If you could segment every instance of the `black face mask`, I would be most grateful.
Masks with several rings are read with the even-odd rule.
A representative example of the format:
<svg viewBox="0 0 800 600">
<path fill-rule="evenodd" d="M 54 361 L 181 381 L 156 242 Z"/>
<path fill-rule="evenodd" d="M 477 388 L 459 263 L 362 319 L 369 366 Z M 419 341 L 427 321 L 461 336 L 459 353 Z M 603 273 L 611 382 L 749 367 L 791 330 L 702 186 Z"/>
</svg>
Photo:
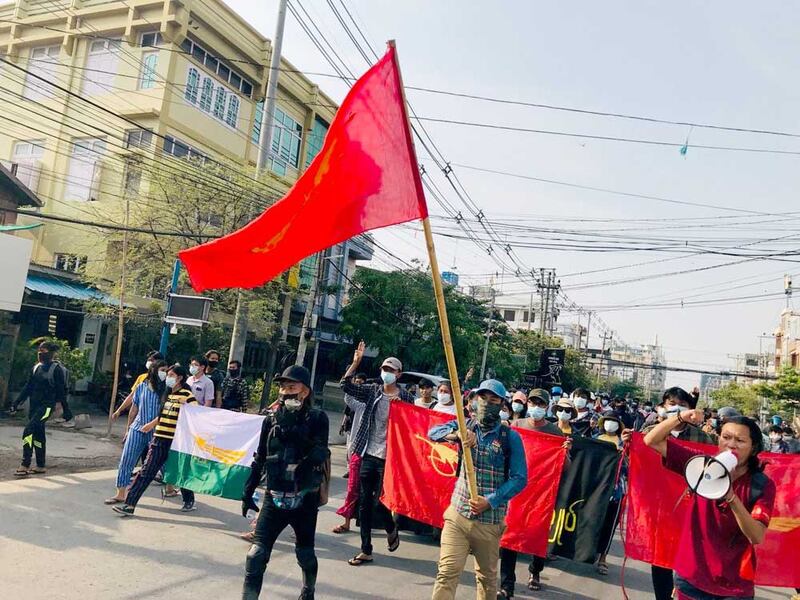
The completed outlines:
<svg viewBox="0 0 800 600">
<path fill-rule="evenodd" d="M 229 371 L 228 372 L 230 377 L 234 378 L 238 376 L 239 374 L 239 369 L 229 369 Z"/>
<path fill-rule="evenodd" d="M 38 352 L 37 355 L 39 361 L 43 363 L 48 362 L 52 359 L 52 356 L 50 352 Z"/>
<path fill-rule="evenodd" d="M 219 363 L 219 361 L 215 360 L 209 360 L 208 362 L 208 366 L 213 369 L 217 367 Z"/>
</svg>

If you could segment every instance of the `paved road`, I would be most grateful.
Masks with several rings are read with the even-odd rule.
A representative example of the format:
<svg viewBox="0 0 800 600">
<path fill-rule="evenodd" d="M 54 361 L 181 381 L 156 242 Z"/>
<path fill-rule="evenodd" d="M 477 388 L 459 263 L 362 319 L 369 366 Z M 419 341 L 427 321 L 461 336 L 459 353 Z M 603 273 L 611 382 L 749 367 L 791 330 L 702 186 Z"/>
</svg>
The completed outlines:
<svg viewBox="0 0 800 600">
<path fill-rule="evenodd" d="M 0 482 L 0 598 L 24 598 L 28 600 L 124 600 L 159 599 L 224 600 L 238 598 L 247 546 L 237 535 L 247 524 L 238 513 L 238 502 L 198 495 L 199 511 L 183 515 L 175 498 L 162 504 L 156 486 L 146 493 L 134 519 L 120 519 L 101 501 L 113 491 L 114 471 L 58 474 L 56 469 L 45 479 Z M 387 555 L 381 534 L 377 536 L 375 565 L 353 568 L 344 561 L 358 551 L 358 534 L 338 536 L 328 532 L 339 520 L 334 511 L 342 502 L 345 480 L 337 476 L 343 472 L 344 453 L 342 447 L 334 447 L 333 501 L 320 514 L 317 542 L 320 570 L 317 598 L 363 600 L 378 598 L 429 599 L 439 549 L 426 539 L 405 533 L 397 554 Z M 619 548 L 615 549 L 609 577 L 601 580 L 589 566 L 560 561 L 549 564 L 543 573 L 545 589 L 534 597 L 554 600 L 621 598 Z M 261 598 L 296 599 L 300 585 L 300 573 L 295 561 L 288 529 L 276 544 Z M 625 583 L 630 599 L 651 598 L 648 565 L 628 562 L 625 569 Z M 458 599 L 475 598 L 472 565 L 463 577 Z M 759 590 L 758 599 L 773 600 L 788 598 L 788 593 Z M 524 560 L 519 562 L 518 579 L 526 581 Z M 519 590 L 517 598 L 534 598 L 531 592 Z"/>
</svg>

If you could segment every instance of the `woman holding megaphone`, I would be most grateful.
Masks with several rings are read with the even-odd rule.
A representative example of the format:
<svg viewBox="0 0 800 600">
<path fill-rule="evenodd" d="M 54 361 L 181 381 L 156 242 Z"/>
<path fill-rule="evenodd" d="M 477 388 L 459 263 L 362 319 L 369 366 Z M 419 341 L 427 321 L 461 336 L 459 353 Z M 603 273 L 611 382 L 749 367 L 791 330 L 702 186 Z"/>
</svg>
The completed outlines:
<svg viewBox="0 0 800 600">
<path fill-rule="evenodd" d="M 674 561 L 675 583 L 678 599 L 711 600 L 754 597 L 755 545 L 762 542 L 768 527 L 775 497 L 775 484 L 765 475 L 758 455 L 763 449 L 763 439 L 758 424 L 746 417 L 738 416 L 725 419 L 719 437 L 719 451 L 729 457 L 728 451 L 735 455 L 735 460 L 717 462 L 728 470 L 723 479 L 730 482 L 730 487 L 720 500 L 713 500 L 703 497 L 701 489 L 682 498 L 689 503 L 681 527 L 680 540 Z M 645 436 L 644 443 L 663 455 L 665 467 L 682 475 L 689 460 L 705 453 L 682 446 L 670 433 L 683 423 L 700 427 L 704 421 L 703 410 L 690 409 L 668 417 Z"/>
</svg>

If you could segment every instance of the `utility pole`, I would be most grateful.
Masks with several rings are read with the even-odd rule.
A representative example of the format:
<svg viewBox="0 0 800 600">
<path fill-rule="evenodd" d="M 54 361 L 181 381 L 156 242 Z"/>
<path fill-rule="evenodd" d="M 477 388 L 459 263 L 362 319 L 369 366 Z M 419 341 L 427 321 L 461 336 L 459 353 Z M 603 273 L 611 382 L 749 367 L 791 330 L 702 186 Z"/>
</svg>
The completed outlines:
<svg viewBox="0 0 800 600">
<path fill-rule="evenodd" d="M 545 311 L 544 282 L 544 269 L 540 267 L 540 276 L 537 285 L 539 291 L 540 299 L 540 317 L 539 330 L 542 337 L 544 336 L 544 325 Z"/>
<path fill-rule="evenodd" d="M 588 314 L 588 319 L 586 331 L 586 343 L 585 348 L 588 353 L 589 345 L 589 339 L 592 316 L 593 311 L 589 311 Z"/>
<path fill-rule="evenodd" d="M 485 376 L 486 365 L 488 354 L 489 343 L 490 339 L 493 321 L 493 315 L 495 307 L 495 293 L 492 282 L 491 292 L 492 294 L 492 300 L 490 308 L 490 311 L 487 328 L 485 336 L 485 340 L 482 358 L 480 374 L 480 380 L 483 381 Z"/>
<path fill-rule="evenodd" d="M 306 335 L 311 323 L 314 308 L 316 304 L 317 291 L 321 277 L 323 260 L 324 262 L 324 251 L 316 254 L 316 267 L 315 274 L 312 280 L 306 301 L 305 311 L 300 334 L 295 364 L 301 366 L 304 364 L 307 345 Z"/>
<path fill-rule="evenodd" d="M 534 295 L 531 291 L 530 298 L 529 309 L 527 329 L 529 333 L 531 330 L 532 323 L 533 319 L 533 299 Z"/>
</svg>

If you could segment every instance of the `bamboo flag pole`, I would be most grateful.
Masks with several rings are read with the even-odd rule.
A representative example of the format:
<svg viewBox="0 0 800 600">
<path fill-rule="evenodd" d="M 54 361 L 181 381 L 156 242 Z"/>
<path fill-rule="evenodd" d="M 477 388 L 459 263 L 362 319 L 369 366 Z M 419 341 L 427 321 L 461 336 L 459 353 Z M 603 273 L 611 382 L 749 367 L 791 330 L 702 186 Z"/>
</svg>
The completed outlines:
<svg viewBox="0 0 800 600">
<path fill-rule="evenodd" d="M 112 426 L 113 422 L 112 415 L 115 409 L 116 399 L 119 384 L 121 355 L 123 343 L 124 327 L 124 303 L 126 280 L 126 268 L 128 244 L 128 231 L 130 207 L 130 200 L 126 193 L 125 206 L 125 217 L 124 222 L 125 228 L 123 233 L 120 284 L 118 314 L 118 325 L 114 372 L 111 396 L 109 404 L 109 414 L 107 428 L 107 437 L 111 437 Z"/>
<path fill-rule="evenodd" d="M 467 432 L 466 421 L 460 387 L 460 382 L 455 359 L 444 295 L 442 282 L 429 219 L 425 217 L 422 221 L 426 242 L 433 284 L 445 355 L 455 404 L 459 435 L 462 440 L 466 439 Z M 411 124 L 408 115 L 407 105 L 401 73 L 394 40 L 388 40 L 387 45 L 395 50 L 398 79 L 403 101 L 403 109 L 407 124 L 407 139 L 414 164 L 418 164 L 415 147 L 411 135 Z M 471 451 L 463 451 L 463 466 L 466 474 L 471 499 L 476 499 L 478 495 L 477 485 L 472 455 Z M 418 177 L 417 185 L 420 196 L 425 197 Z"/>
</svg>

